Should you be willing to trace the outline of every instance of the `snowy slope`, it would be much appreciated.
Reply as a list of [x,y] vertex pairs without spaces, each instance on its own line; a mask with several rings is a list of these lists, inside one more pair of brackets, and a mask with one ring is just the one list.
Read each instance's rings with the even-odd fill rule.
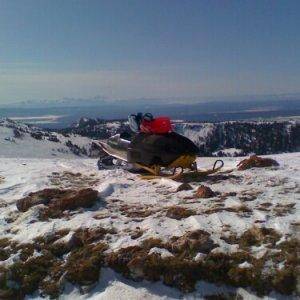
[[[53,157],[64,158],[74,158],[80,156],[86,157],[91,155],[92,139],[72,134],[67,136],[57,133],[47,132],[35,127],[33,127],[7,119],[0,119],[0,157],[4,157],[13,158],[17,157],[28,158],[49,158]],[[41,138],[34,138],[37,134]]]
[[[224,173],[222,178],[212,177],[200,182],[191,183],[194,190],[175,192],[180,183],[166,179],[147,181],[140,180],[139,175],[130,173],[121,169],[97,171],[95,159],[72,159],[63,157],[52,157],[52,147],[40,148],[35,144],[30,150],[25,149],[32,141],[29,137],[23,141],[23,152],[14,152],[10,159],[11,144],[5,145],[2,138],[10,133],[5,129],[1,138],[0,161],[0,177],[4,179],[0,186],[0,238],[7,238],[22,243],[31,243],[37,236],[44,236],[52,232],[68,228],[73,232],[79,228],[113,227],[117,233],[108,236],[106,241],[109,245],[109,251],[116,251],[125,247],[139,245],[148,238],[159,238],[167,242],[172,236],[182,236],[187,232],[200,229],[209,233],[212,239],[219,246],[213,250],[225,253],[233,253],[239,249],[239,245],[227,243],[222,237],[226,235],[234,234],[238,236],[255,225],[261,227],[273,228],[282,235],[282,242],[289,237],[297,237],[299,233],[299,211],[300,153],[276,155],[272,156],[280,163],[280,167],[236,171],[236,165],[242,158],[225,158],[225,169],[231,173]],[[81,295],[76,287],[68,284],[61,299],[176,299],[180,297],[201,298],[210,294],[217,294],[233,288],[199,282],[194,293],[185,296],[177,290],[158,283],[152,283],[145,281],[137,283],[126,279],[109,269],[104,269],[98,285],[86,294]],[[96,210],[79,210],[65,218],[40,221],[36,218],[36,211],[34,207],[25,213],[17,212],[15,200],[46,187],[74,188],[91,187],[98,191],[102,201]],[[166,217],[165,211],[172,206],[179,206],[194,210],[195,214],[180,220]],[[217,192],[217,196],[209,199],[195,199],[191,197],[201,184],[208,185],[213,191]],[[124,215],[124,205],[127,211],[150,210],[150,214],[144,217]],[[198,165],[202,168],[208,168],[213,164],[214,158],[198,158]],[[251,249],[253,256],[264,255],[269,248],[262,246]],[[249,299],[254,296],[243,289],[239,289],[239,294]],[[229,195],[223,198],[223,209],[218,210],[218,203],[225,194]],[[277,208],[282,206],[291,208],[283,213],[279,213]],[[137,230],[141,231],[142,235],[134,239],[131,234]],[[80,173],[80,179],[65,175],[71,173]],[[9,259],[0,265],[8,265],[14,262]],[[29,158],[37,155],[48,158],[41,159]],[[248,208],[245,212],[238,210],[241,206]],[[37,294],[27,299],[39,299]],[[36,149],[40,149],[33,155],[29,154]],[[246,261],[243,266],[247,267]]]

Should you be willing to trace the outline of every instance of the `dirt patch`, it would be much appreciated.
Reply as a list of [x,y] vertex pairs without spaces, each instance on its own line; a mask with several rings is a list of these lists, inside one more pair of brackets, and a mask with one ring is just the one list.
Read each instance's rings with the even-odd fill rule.
[[[192,291],[197,280],[204,280],[219,284],[226,284],[238,287],[251,287],[260,295],[268,294],[271,290],[275,290],[284,294],[290,294],[296,291],[297,273],[287,266],[277,273],[265,271],[270,259],[267,255],[260,259],[256,259],[248,253],[243,251],[229,254],[209,252],[201,261],[195,261],[190,253],[195,253],[199,250],[197,242],[194,244],[179,243],[180,247],[176,248],[170,246],[175,242],[171,240],[168,244],[161,241],[147,242],[143,245],[130,247],[121,249],[117,252],[111,253],[106,257],[106,264],[116,271],[121,273],[125,276],[134,279],[146,279],[152,281],[162,280],[165,284],[176,287],[184,292],[188,292]],[[163,259],[159,254],[153,253],[149,255],[149,248],[152,246],[168,249],[174,255]],[[295,256],[296,247],[300,246],[293,243],[285,246],[290,252],[284,252],[282,247],[281,261],[288,261],[288,257],[292,252]],[[200,235],[202,238],[208,234],[202,232],[200,233],[192,233],[196,236]],[[196,251],[190,251],[186,255],[187,249],[191,249]],[[243,267],[246,261],[248,266]],[[294,258],[293,263],[298,263]],[[178,240],[183,240],[181,236]]]
[[186,183],[191,183],[196,182],[194,183],[200,182],[204,182],[208,184],[211,184],[223,182],[227,180],[231,182],[232,183],[238,183],[242,181],[242,176],[235,175],[233,174],[228,174],[232,171],[228,172],[224,172],[216,174],[212,174],[208,175],[200,173],[193,172],[189,173],[184,173],[181,178],[176,181],[178,181]]
[[116,271],[121,273],[126,277],[134,279],[140,279],[144,278],[151,281],[157,281],[162,279],[165,284],[177,287],[183,291],[192,291],[195,283],[196,282],[193,270],[196,270],[196,263],[188,261],[183,261],[175,256],[164,259],[162,259],[160,255],[155,253],[148,255],[150,249],[145,247],[134,246],[132,247],[124,248],[114,253],[109,254],[106,259],[106,264]]
[[254,155],[252,156],[250,156],[250,158],[242,160],[237,166],[238,168],[238,170],[245,170],[253,168],[258,168],[275,166],[279,166],[279,163],[276,161],[270,158],[264,158]]
[[136,239],[137,239],[143,235],[144,233],[144,231],[139,228],[137,229],[131,233],[131,239],[135,240]]
[[273,229],[271,228],[266,228],[252,227],[246,231],[242,234],[239,240],[239,244],[241,248],[247,248],[253,246],[258,246],[262,244],[271,244],[273,247],[277,241],[281,238],[281,235]]
[[60,217],[65,210],[74,210],[80,208],[87,208],[91,207],[95,204],[98,199],[98,192],[90,188],[85,189],[77,190],[46,189],[37,192],[31,193],[28,196],[18,200],[17,203],[17,207],[19,211],[24,212],[34,206],[42,204],[45,206],[40,211],[40,219],[44,220],[50,217]]
[[217,246],[212,240],[209,233],[205,231],[201,230],[198,230],[189,232],[180,237],[172,237],[167,247],[172,253],[176,253],[182,256],[191,258],[195,256],[199,252],[204,253],[208,253]]
[[169,208],[168,207],[166,214],[166,216],[173,219],[180,220],[188,217],[192,215],[196,215],[196,213],[194,210],[185,208],[183,207],[177,206],[173,206]]
[[90,245],[74,250],[69,256],[65,267],[66,271],[66,279],[74,284],[85,285],[89,285],[97,281],[99,277],[100,273],[101,267],[104,261],[104,257],[103,252],[107,249],[107,245],[103,243],[99,243],[95,245]]
[[[72,248],[68,250],[68,256],[57,256],[51,247],[69,232],[68,229],[59,231],[37,239],[33,244],[14,245],[14,253],[22,250],[23,259],[6,268],[0,267],[0,296],[8,296],[12,299],[22,299],[24,295],[40,290],[43,295],[48,295],[52,298],[58,298],[65,284],[66,280],[80,286],[89,286],[98,281],[103,266],[109,267],[131,279],[144,279],[152,281],[157,281],[161,280],[167,285],[175,287],[184,292],[192,292],[197,281],[203,280],[219,284],[225,284],[238,287],[249,287],[253,289],[260,295],[268,294],[272,290],[289,295],[296,291],[299,261],[298,251],[299,247],[299,240],[293,239],[278,243],[281,236],[272,229],[264,228],[251,228],[240,237],[228,236],[225,240],[231,244],[237,243],[245,250],[254,245],[272,245],[273,249],[267,247],[267,252],[262,258],[258,259],[252,256],[249,251],[240,251],[235,253],[227,254],[212,251],[217,245],[213,243],[208,232],[200,230],[189,232],[179,237],[172,237],[168,242],[155,238],[146,239],[140,245],[120,249],[114,252],[107,252],[108,247],[104,242],[105,236],[115,231],[101,228],[78,229],[73,236]],[[158,253],[149,251],[155,247],[170,252],[171,256],[163,257]],[[9,247],[14,243],[4,238],[1,242],[2,247]],[[203,259],[195,261],[195,256],[199,253],[203,253]],[[39,256],[33,256],[33,251],[39,251]],[[275,265],[270,270],[266,267],[270,265]]]
[[158,210],[153,208],[152,206],[148,206],[130,205],[125,204],[120,207],[121,214],[131,218],[144,218],[149,216],[157,212]]
[[1,238],[0,241],[0,261],[4,261],[9,258],[12,252],[11,249],[11,243],[9,239],[7,238]]
[[225,207],[221,204],[219,204],[219,205],[203,211],[203,213],[208,214],[218,213],[221,212],[225,211],[229,212],[233,212],[243,216],[247,216],[245,215],[248,214],[252,212],[252,210],[244,204],[239,205],[231,207]]
[[60,188],[73,188],[71,189],[85,188],[93,186],[99,183],[99,179],[95,178],[95,174],[86,175],[79,173],[75,173],[66,171],[61,173],[55,172],[48,176],[52,185],[53,185]]
[[221,193],[220,199],[223,200],[224,200],[229,197],[234,197],[238,194],[235,192],[226,192],[222,194]]
[[213,174],[215,175],[211,175],[205,178],[205,183],[210,184],[221,183],[225,181],[229,181],[231,183],[240,183],[242,180],[242,176],[240,176],[232,174]]
[[242,205],[238,205],[231,207],[224,207],[223,210],[225,211],[239,213],[251,213],[252,211],[249,207],[244,204],[240,204]]
[[39,285],[43,278],[45,278],[48,272],[48,270],[54,262],[54,257],[49,253],[44,253],[43,255],[36,257],[31,258],[24,262],[18,262],[9,267],[10,276],[10,280],[18,284],[18,290],[23,294],[31,294],[38,289]]
[[3,208],[8,206],[7,202],[4,200],[0,198],[0,208]]
[[[10,254],[19,252],[20,260],[5,268],[0,267],[0,295],[5,296],[12,295],[6,299],[23,299],[26,294],[30,294],[39,289],[41,290],[43,295],[48,295],[52,298],[57,298],[61,291],[64,284],[64,278],[73,283],[83,285],[90,284],[98,280],[103,259],[103,253],[107,248],[106,244],[98,240],[104,237],[106,233],[112,231],[99,228],[85,230],[79,230],[74,233],[76,239],[70,239],[70,247],[66,247],[67,243],[59,242],[59,240],[67,234],[69,230],[62,230],[43,236],[36,238],[33,244],[15,244],[7,239],[1,241],[3,246],[12,248]],[[70,253],[66,258],[61,256],[66,253]],[[34,256],[34,251],[38,251],[39,255]],[[54,247],[58,241],[59,247]],[[1,294],[3,289],[6,294]]]
[[192,186],[190,184],[186,183],[182,183],[181,185],[177,187],[176,192],[191,190],[193,190]]
[[295,212],[295,207],[296,203],[291,203],[287,204],[278,204],[273,208],[273,212],[277,215],[275,216],[284,216]]
[[258,190],[253,189],[249,190],[246,190],[242,191],[239,195],[239,200],[243,201],[244,202],[249,202],[253,201],[258,198],[257,197],[263,193],[263,192]]
[[74,234],[71,239],[71,243],[76,245],[79,246],[83,246],[89,244],[94,243],[100,240],[103,240],[106,235],[109,234],[113,235],[117,233],[116,232],[114,228],[110,228],[108,229],[101,227],[97,227],[93,228],[81,228],[77,230]]

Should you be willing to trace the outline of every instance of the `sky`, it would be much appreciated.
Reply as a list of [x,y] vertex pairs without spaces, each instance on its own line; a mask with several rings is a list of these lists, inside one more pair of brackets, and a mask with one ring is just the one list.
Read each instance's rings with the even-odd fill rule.
[[239,1],[219,0],[46,0],[0,0],[0,104],[27,100],[56,99],[67,97],[80,98],[90,98],[98,95],[107,99],[121,99],[191,97],[198,99],[205,97],[227,97],[241,95],[300,93],[300,0],[248,0]]

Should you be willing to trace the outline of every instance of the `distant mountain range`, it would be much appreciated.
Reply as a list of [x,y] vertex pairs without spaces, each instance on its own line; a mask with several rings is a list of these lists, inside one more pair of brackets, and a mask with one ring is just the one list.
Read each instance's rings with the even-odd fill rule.
[[[225,98],[220,100],[207,98],[198,103],[195,99],[148,99],[126,100],[107,100],[100,97],[96,97],[91,99],[65,99],[54,101],[29,101],[17,104],[2,106],[0,110],[0,117],[16,118],[28,122],[30,117],[34,118],[34,123],[47,128],[63,128],[70,125],[83,116],[108,120],[113,119],[125,119],[129,114],[137,112],[150,112],[156,115],[167,115],[174,119],[178,119],[188,121],[211,122],[218,122],[234,120],[245,120],[262,118],[264,119],[277,117],[294,116],[300,115],[300,94],[289,95],[263,96],[246,96],[235,98]],[[44,116],[52,116],[48,122]]]
[[66,107],[90,107],[108,105],[119,106],[121,105],[138,107],[143,106],[159,106],[170,105],[174,106],[181,105],[203,105],[208,108],[210,107],[215,109],[227,103],[236,104],[240,107],[256,106],[257,104],[265,106],[274,103],[289,101],[300,101],[300,93],[290,93],[288,94],[250,95],[230,96],[208,97],[184,97],[162,98],[149,98],[127,99],[109,99],[104,96],[97,96],[90,98],[70,98],[54,99],[28,100],[14,103],[12,102],[8,104],[0,104],[0,107],[5,108],[43,108]]

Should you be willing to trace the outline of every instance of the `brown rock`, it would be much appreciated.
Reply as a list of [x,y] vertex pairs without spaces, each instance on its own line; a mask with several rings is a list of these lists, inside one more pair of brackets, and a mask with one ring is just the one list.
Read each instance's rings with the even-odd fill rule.
[[250,158],[242,160],[237,166],[238,168],[238,170],[244,170],[252,168],[258,168],[265,167],[278,166],[279,164],[278,162],[270,158],[264,158],[254,155],[252,156],[250,156]]
[[197,189],[197,191],[195,195],[198,198],[209,198],[214,197],[216,196],[215,192],[212,191],[209,187],[202,185]]
[[37,192],[31,193],[28,196],[18,200],[17,205],[18,210],[24,212],[30,208],[36,205],[43,204],[47,206],[52,209],[60,211],[69,210],[73,210],[82,207],[86,208],[91,206],[95,203],[98,198],[98,192],[92,189],[89,188],[76,191],[77,190],[45,189]]
[[57,195],[60,190],[54,189],[44,189],[44,190],[32,193],[28,193],[30,194],[28,196],[18,200],[16,205],[17,205],[18,210],[23,212],[27,211],[30,207],[35,206],[41,204],[47,205],[49,203],[50,199]]
[[98,192],[90,188],[86,188],[88,189],[82,189],[78,191],[74,191],[70,190],[63,196],[65,197],[60,197],[50,202],[49,206],[52,207],[52,206],[60,210],[73,210],[81,207],[86,208],[93,206],[93,205],[96,201],[98,197]]
[[193,189],[191,185],[187,183],[184,183],[179,186],[178,187],[176,190],[176,192],[184,191],[189,190],[193,190]]

